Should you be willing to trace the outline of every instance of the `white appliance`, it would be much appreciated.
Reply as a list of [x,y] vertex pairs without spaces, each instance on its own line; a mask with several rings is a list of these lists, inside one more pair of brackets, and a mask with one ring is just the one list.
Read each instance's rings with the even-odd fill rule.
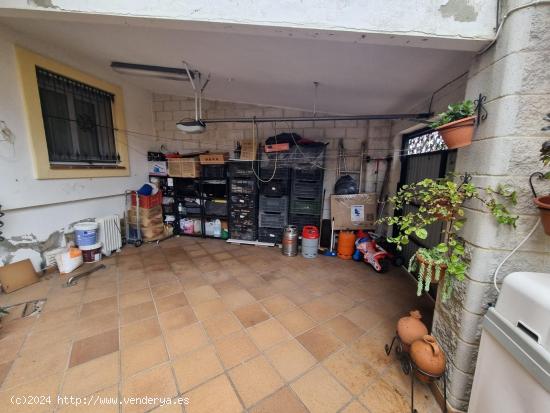
[[483,329],[468,413],[527,413],[550,412],[550,274],[540,273],[518,272],[508,275],[505,279],[496,306],[489,309],[483,321]]
[[119,250],[122,246],[122,240],[120,218],[118,215],[111,215],[100,218],[96,218],[96,222],[98,223],[98,229],[97,240],[102,243],[102,254],[109,257],[113,251]]

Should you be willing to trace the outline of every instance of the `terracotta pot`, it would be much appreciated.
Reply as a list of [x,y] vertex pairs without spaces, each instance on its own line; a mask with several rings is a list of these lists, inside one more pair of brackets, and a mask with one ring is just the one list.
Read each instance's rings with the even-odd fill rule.
[[539,209],[539,211],[544,230],[547,235],[550,235],[550,195],[534,198],[535,203]]
[[435,200],[434,206],[439,208],[443,208],[447,211],[445,214],[437,213],[435,214],[436,218],[440,221],[449,221],[453,219],[453,215],[451,213],[448,209],[450,205],[450,203],[448,199],[440,199],[436,201]]
[[460,119],[441,126],[436,129],[440,134],[449,149],[454,149],[464,147],[469,145],[472,143],[476,116],[471,116],[466,118]]
[[414,310],[409,313],[411,315],[400,318],[397,324],[396,330],[398,335],[400,339],[403,344],[403,351],[408,352],[411,344],[416,340],[417,340],[428,334],[428,330],[424,323],[421,320],[421,314],[418,310]]
[[[448,265],[442,264],[439,266],[441,267],[439,280],[435,280],[435,265],[432,269],[431,280],[430,284],[437,284],[441,281],[443,280]],[[428,261],[424,259],[421,255],[417,253],[416,256],[417,261],[421,264],[423,263],[427,266],[428,265]]]
[[[439,376],[443,374],[445,370],[446,360],[445,355],[434,337],[430,335],[426,335],[412,343],[410,349],[410,355],[411,359],[418,368],[424,372],[435,376]],[[420,380],[427,382],[431,380],[431,378],[417,371],[417,376]]]

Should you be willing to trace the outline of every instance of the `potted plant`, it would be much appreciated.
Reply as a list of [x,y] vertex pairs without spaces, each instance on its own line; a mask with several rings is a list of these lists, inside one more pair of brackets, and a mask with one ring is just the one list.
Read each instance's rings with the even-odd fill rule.
[[[545,196],[535,197],[534,200],[535,205],[539,208],[540,215],[544,230],[547,235],[550,235],[550,194]],[[544,166],[550,166],[550,140],[543,143],[541,150],[540,149],[541,154],[540,158]],[[542,179],[550,179],[550,171],[542,174]]]
[[[398,249],[409,243],[411,237],[426,239],[436,223],[441,222],[441,236],[442,242],[431,248],[420,248],[409,262],[409,271],[418,271],[418,284],[417,295],[421,295],[422,291],[428,291],[430,284],[444,280],[441,300],[446,301],[452,292],[453,280],[462,281],[468,268],[465,243],[458,233],[465,223],[464,203],[469,200],[478,200],[496,219],[498,223],[514,226],[518,218],[510,213],[505,205],[498,200],[511,204],[516,204],[516,193],[510,187],[501,185],[496,188],[478,188],[470,182],[470,175],[465,175],[458,184],[452,177],[440,179],[426,179],[410,185],[403,185],[395,196],[389,200],[401,214],[380,219],[378,222],[396,226],[398,235],[388,238],[388,241],[397,244]],[[405,211],[405,205],[419,205],[413,210]]]
[[474,104],[470,99],[466,101],[448,106],[448,110],[438,115],[438,119],[430,124],[430,127],[438,131],[449,149],[454,149],[470,145],[472,141],[474,131],[475,121],[474,110],[475,112]]

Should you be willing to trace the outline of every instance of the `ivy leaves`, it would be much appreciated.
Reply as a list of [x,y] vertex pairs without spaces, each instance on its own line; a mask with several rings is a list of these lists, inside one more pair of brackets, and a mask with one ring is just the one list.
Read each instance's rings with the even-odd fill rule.
[[474,104],[470,99],[460,103],[449,105],[446,112],[444,112],[438,115],[438,119],[430,124],[430,127],[434,129],[441,126],[454,121],[468,117],[473,115],[475,110]]

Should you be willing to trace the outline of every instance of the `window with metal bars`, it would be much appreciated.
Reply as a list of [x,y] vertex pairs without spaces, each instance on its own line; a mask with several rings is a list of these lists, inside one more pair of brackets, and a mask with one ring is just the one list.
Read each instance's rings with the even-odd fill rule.
[[99,89],[71,79],[36,66],[36,71],[44,126],[50,164],[85,165],[116,165],[120,160],[116,147],[113,119],[113,113],[114,95]]

